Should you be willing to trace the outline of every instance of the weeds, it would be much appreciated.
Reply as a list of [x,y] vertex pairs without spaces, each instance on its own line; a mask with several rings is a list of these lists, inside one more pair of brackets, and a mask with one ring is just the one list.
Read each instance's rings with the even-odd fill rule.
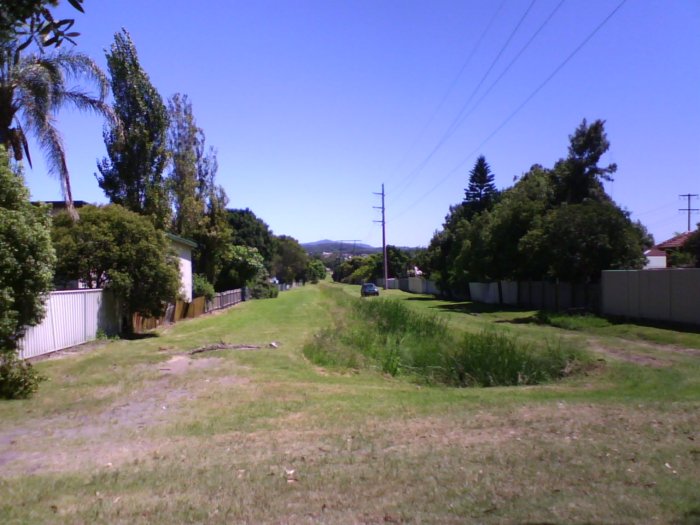
[[455,375],[454,380],[461,386],[491,386],[532,385],[554,380],[571,374],[579,370],[589,361],[582,352],[562,347],[562,343],[546,342],[544,348],[535,348],[528,344],[518,342],[513,338],[497,332],[484,332],[465,336],[456,350],[450,357],[453,365],[451,369]]
[[336,326],[320,332],[304,348],[305,356],[320,366],[356,369],[370,367],[392,376],[407,375],[428,383],[458,386],[491,386],[530,385],[558,379],[578,371],[589,360],[582,352],[563,347],[561,343],[545,342],[542,348],[526,343],[505,334],[493,331],[466,335],[460,340],[449,330],[445,321],[435,316],[417,313],[397,301],[383,299],[366,301],[354,300],[330,290],[326,293],[340,310]]

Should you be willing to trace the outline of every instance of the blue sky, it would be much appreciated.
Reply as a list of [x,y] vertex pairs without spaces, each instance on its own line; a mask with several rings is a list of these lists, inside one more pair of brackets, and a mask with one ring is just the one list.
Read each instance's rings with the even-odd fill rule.
[[[434,0],[298,1],[85,0],[85,16],[63,6],[58,13],[74,15],[79,36],[77,48],[106,68],[104,53],[122,26],[131,33],[143,66],[165,100],[178,91],[190,96],[197,121],[218,153],[218,181],[226,190],[233,208],[250,208],[278,234],[289,234],[304,243],[324,238],[355,239],[374,245],[381,245],[377,193],[386,183],[387,241],[398,246],[427,246],[434,231],[439,229],[450,205],[461,201],[469,172],[479,154],[486,155],[499,189],[508,187],[535,162],[548,167],[567,153],[568,137],[583,119],[605,119],[611,148],[604,161],[618,163],[615,181],[605,186],[614,199],[648,227],[659,242],[686,228],[685,202],[678,194],[700,193],[700,3],[696,0],[626,0],[603,0]],[[75,199],[98,203],[107,202],[94,177],[96,161],[105,155],[100,118],[63,110],[57,124],[64,134]],[[60,200],[60,183],[48,175],[37,151],[25,175],[34,199]],[[538,35],[521,51],[541,26]]]

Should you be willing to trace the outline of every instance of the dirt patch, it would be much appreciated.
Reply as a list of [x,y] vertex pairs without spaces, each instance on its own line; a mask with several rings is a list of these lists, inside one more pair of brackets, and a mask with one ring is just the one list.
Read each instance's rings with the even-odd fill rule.
[[187,355],[176,355],[167,361],[148,366],[152,371],[155,367],[161,376],[156,379],[144,382],[140,387],[126,393],[121,392],[115,387],[103,387],[97,390],[97,399],[103,399],[109,394],[117,393],[117,399],[103,410],[92,413],[69,411],[59,415],[27,420],[8,428],[0,429],[0,478],[20,474],[38,472],[75,470],[87,466],[110,466],[147,457],[165,445],[163,441],[158,442],[149,437],[149,429],[172,420],[173,415],[183,409],[185,403],[218,388],[245,385],[250,379],[231,374],[209,377],[205,374],[199,374],[188,380],[188,373],[219,367],[224,360],[218,357],[192,358]]
[[205,358],[193,359],[186,355],[176,355],[166,362],[159,365],[159,371],[160,371],[166,374],[174,374],[176,375],[183,374],[191,370],[204,369],[214,367],[221,363],[221,358]]
[[700,357],[700,349],[689,348],[681,347],[673,345],[666,345],[662,344],[638,341],[634,341],[634,345],[639,347],[646,348],[657,351],[666,352],[673,354],[681,354],[696,357]]
[[[620,360],[646,366],[660,368],[670,366],[674,363],[670,360],[657,357],[651,355],[624,350],[616,348],[612,348],[605,346],[599,341],[595,341],[588,345],[590,349],[596,352],[604,354]],[[661,349],[655,345],[648,345],[655,350]]]

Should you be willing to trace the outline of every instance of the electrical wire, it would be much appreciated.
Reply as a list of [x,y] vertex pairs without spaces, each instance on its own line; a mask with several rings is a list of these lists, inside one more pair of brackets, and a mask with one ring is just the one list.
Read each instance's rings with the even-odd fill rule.
[[405,180],[404,186],[396,196],[400,196],[413,182],[417,176],[437,152],[456,131],[459,127],[458,123],[467,108],[503,54],[518,31],[527,16],[534,6],[537,0],[532,0],[522,15],[495,57],[477,84],[460,110],[438,142],[422,162],[409,175]]
[[522,55],[545,27],[549,23],[556,13],[567,0],[561,0],[550,13],[543,23],[538,28],[510,62],[476,102],[468,112],[463,115],[457,125],[458,127],[462,125],[468,116],[469,116],[478,108],[481,103],[490,93],[493,89]]
[[[453,91],[462,75],[470,63],[492,26],[506,2],[506,0],[502,1],[494,13],[475,44],[470,53],[462,65],[459,71],[449,86],[447,90],[427,121],[415,138],[403,156],[401,160],[393,171],[397,173],[399,169],[406,161],[411,152],[413,152],[416,146],[423,136]],[[394,174],[387,182],[391,182],[395,178]]]
[[550,75],[531,92],[522,103],[503,120],[487,137],[450,171],[429,190],[413,203],[391,218],[395,219],[402,216],[409,211],[448,180],[452,175],[462,168],[465,163],[469,160],[487,143],[511,121],[574,57],[609,21],[622,7],[628,0],[622,0],[586,37],[553,71]]

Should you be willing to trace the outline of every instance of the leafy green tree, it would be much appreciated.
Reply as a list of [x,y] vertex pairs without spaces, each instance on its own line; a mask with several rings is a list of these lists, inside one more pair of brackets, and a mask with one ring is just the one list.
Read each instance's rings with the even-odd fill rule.
[[163,174],[168,160],[167,145],[168,113],[160,95],[141,66],[136,49],[127,31],[123,31],[114,35],[114,42],[106,55],[114,99],[114,110],[122,126],[113,125],[103,133],[108,156],[98,163],[98,183],[112,203],[119,204],[130,210],[149,217],[157,228],[166,229],[170,221],[170,204]]
[[529,252],[536,259],[547,261],[546,276],[569,282],[580,283],[597,282],[603,269],[640,269],[643,265],[643,235],[629,218],[629,214],[619,209],[614,203],[589,200],[579,204],[564,205],[549,212],[538,227],[531,229],[522,239],[523,248]]
[[[332,274],[332,279],[336,282],[342,282],[356,284],[363,282],[370,279],[370,274],[371,270],[374,266],[374,263],[368,263],[367,260],[370,257],[353,257],[338,264]],[[366,268],[369,270],[364,270],[366,275],[362,277],[363,280],[354,281],[356,277],[352,279],[351,278],[359,268]]]
[[233,231],[232,244],[256,248],[262,256],[267,269],[272,270],[272,260],[274,252],[274,236],[268,225],[261,219],[256,216],[249,208],[244,209],[231,209],[227,210],[227,220]]
[[[32,134],[46,154],[49,170],[59,178],[64,196],[69,208],[73,214],[70,174],[67,167],[62,137],[55,125],[56,114],[62,107],[73,107],[79,110],[97,112],[113,120],[113,113],[105,101],[108,91],[108,83],[104,74],[90,58],[82,54],[65,51],[49,54],[21,56],[14,46],[7,44],[0,46],[0,143],[20,162],[25,156],[31,167],[31,159],[28,144],[28,134]],[[94,84],[98,91],[96,96],[76,87],[69,87],[68,82],[83,81]]]
[[255,282],[268,277],[268,274],[262,257],[256,248],[246,246],[234,245],[229,247],[229,251],[225,259],[224,265],[219,275],[216,288],[220,290],[228,290],[240,288],[251,285]]
[[226,264],[226,260],[232,240],[232,231],[227,219],[226,207],[228,199],[222,187],[216,185],[215,179],[218,168],[216,153],[212,148],[206,149],[204,132],[196,123],[191,104],[186,95],[176,94],[169,100],[169,111],[168,150],[172,161],[168,182],[172,193],[175,210],[173,228],[176,233],[184,237],[193,239],[197,244],[195,251],[194,264],[196,271],[204,274],[211,284],[220,281],[220,273]]
[[308,254],[295,238],[283,235],[275,238],[275,252],[273,258],[273,271],[277,278],[283,283],[289,283],[304,280],[308,263]]
[[484,156],[482,155],[477,158],[474,166],[470,172],[469,184],[465,191],[465,197],[463,204],[468,218],[491,208],[499,194],[494,183],[494,176]]
[[168,103],[168,109],[170,125],[168,131],[168,148],[171,160],[171,168],[168,180],[173,197],[174,212],[173,223],[173,229],[179,235],[190,238],[199,231],[201,219],[205,206],[202,186],[205,181],[198,181],[198,161],[199,151],[203,145],[202,131],[197,127],[192,110],[191,104],[186,96],[178,93],[171,97]]
[[51,223],[48,211],[45,207],[33,206],[29,201],[29,193],[25,186],[21,172],[13,170],[4,147],[0,145],[0,354],[13,354],[16,349],[17,340],[22,337],[27,327],[38,324],[44,316],[43,298],[45,294],[51,290],[55,257],[50,235],[50,227]]
[[550,209],[554,189],[552,185],[549,171],[535,164],[513,187],[504,192],[491,213],[491,219],[488,230],[488,250],[491,254],[489,272],[494,279],[503,280],[517,280],[531,278],[540,278],[546,273],[547,263],[539,261],[521,245],[521,240],[529,231],[537,226],[538,222]]
[[[9,2],[3,1],[0,5],[0,42],[13,42],[21,52],[33,42],[41,48],[54,46],[58,47],[65,41],[75,44],[74,38],[80,34],[71,30],[75,19],[56,19],[49,8],[58,6],[58,0],[15,0]],[[68,0],[71,6],[83,14],[82,0]]]
[[81,209],[81,220],[74,223],[64,213],[55,217],[52,235],[54,247],[59,255],[56,270],[56,281],[61,282],[79,280],[92,288],[103,288],[112,290],[118,299],[122,309],[125,331],[132,331],[131,319],[134,312],[145,316],[158,317],[163,314],[166,304],[173,301],[179,293],[180,285],[179,267],[170,245],[163,232],[156,229],[149,219],[117,205],[108,205],[103,207],[87,206]]
[[205,297],[207,300],[211,300],[214,296],[216,292],[214,286],[207,280],[206,276],[199,274],[193,274],[193,297]]
[[693,258],[694,266],[700,269],[700,222],[695,231],[691,235],[685,243],[684,248],[691,256]]
[[306,279],[314,283],[324,279],[326,275],[326,267],[324,262],[317,258],[313,258],[309,260],[307,268],[306,275]]
[[600,160],[610,146],[604,127],[605,121],[596,119],[589,127],[585,118],[570,138],[569,152],[567,158],[557,162],[552,172],[556,188],[556,203],[578,204],[586,199],[605,200],[610,198],[605,194],[602,181],[613,181],[612,174],[618,169],[615,163],[603,167],[597,166]]
[[[389,277],[402,278],[406,277],[410,258],[407,252],[393,245],[387,245],[387,255],[388,271]],[[373,272],[373,278],[376,279],[383,277],[383,270],[381,264],[378,269]],[[381,258],[381,254],[378,254]]]

